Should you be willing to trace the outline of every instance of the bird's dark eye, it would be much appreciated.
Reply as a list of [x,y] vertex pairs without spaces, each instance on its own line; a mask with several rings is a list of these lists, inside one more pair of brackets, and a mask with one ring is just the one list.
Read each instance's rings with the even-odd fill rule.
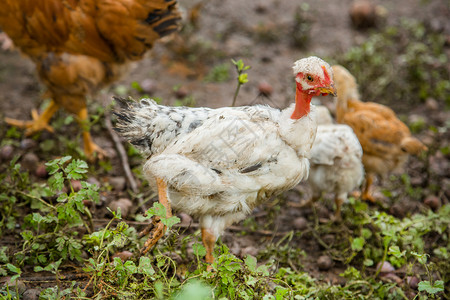
[[313,81],[313,77],[311,75],[307,75],[307,80],[312,82]]

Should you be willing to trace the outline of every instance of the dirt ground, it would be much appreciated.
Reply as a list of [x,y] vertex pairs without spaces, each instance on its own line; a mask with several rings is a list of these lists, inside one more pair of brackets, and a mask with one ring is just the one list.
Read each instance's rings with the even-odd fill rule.
[[[134,80],[142,85],[149,95],[162,99],[163,104],[172,105],[181,96],[191,96],[197,106],[219,107],[230,105],[236,85],[235,75],[230,59],[241,59],[252,68],[248,72],[249,82],[242,87],[237,104],[265,103],[282,108],[294,100],[294,93],[291,66],[296,59],[310,55],[322,57],[333,63],[337,55],[362,42],[369,36],[370,32],[352,29],[349,16],[351,0],[329,1],[322,0],[294,1],[268,0],[247,1],[229,0],[205,1],[195,25],[188,36],[189,40],[173,39],[157,45],[148,57],[136,64],[131,72],[109,89],[100,93],[95,99],[108,107],[112,96],[127,87],[125,94],[138,97],[142,94],[128,88]],[[312,223],[311,214],[317,214],[320,221],[327,222],[333,213],[332,202],[318,202],[314,208],[294,209],[287,206],[288,201],[299,202],[310,195],[307,186],[301,183],[296,189],[286,193],[282,203],[273,201],[255,211],[251,217],[259,227],[255,234],[236,234],[243,224],[237,224],[221,238],[236,255],[257,254],[261,248],[293,229],[295,220],[302,216]],[[6,117],[29,119],[31,109],[40,106],[43,87],[39,82],[32,63],[17,52],[0,51],[0,123]],[[448,146],[448,134],[437,137],[425,131],[418,136],[435,152],[426,159],[411,158],[406,168],[414,187],[419,186],[426,190],[430,182],[442,186],[438,196],[448,203],[450,188],[450,158],[436,152],[437,148]],[[398,24],[400,19],[405,17],[425,20],[429,19],[433,26],[441,26],[446,34],[450,36],[450,10],[448,1],[433,1],[387,0],[376,2],[387,10],[387,24]],[[303,262],[304,270],[316,277],[334,284],[343,279],[337,275],[347,268],[343,263],[335,263],[331,270],[321,271],[317,266],[316,260],[325,250],[311,235],[306,234],[294,240],[294,244],[309,255]],[[423,199],[410,199],[398,179],[393,181],[384,181],[381,186],[398,194],[406,194],[395,203],[386,202],[382,208],[399,217],[421,209]],[[303,4],[309,4],[308,17],[311,21],[310,38],[305,47],[293,47],[291,35],[295,10]],[[103,184],[110,179],[124,176],[113,142],[105,130],[96,130],[93,137],[111,156],[112,170],[97,180]],[[422,117],[431,125],[441,126],[450,120],[450,112],[443,110],[434,110],[424,103],[416,107],[399,107],[398,112]],[[230,79],[220,82],[210,82],[205,79],[214,67],[224,63],[230,66]],[[273,89],[270,99],[260,96],[259,84],[267,82]],[[105,198],[104,205],[127,193],[113,190]],[[180,4],[186,12],[190,11],[199,1],[181,0]],[[266,225],[265,221],[274,206],[278,208],[274,221]],[[108,216],[102,207],[94,218],[107,220]],[[55,136],[50,134],[41,135],[41,141]],[[61,111],[56,118],[64,118],[67,114]],[[141,162],[132,160],[133,168]],[[333,107],[332,98],[328,100],[328,106]]]

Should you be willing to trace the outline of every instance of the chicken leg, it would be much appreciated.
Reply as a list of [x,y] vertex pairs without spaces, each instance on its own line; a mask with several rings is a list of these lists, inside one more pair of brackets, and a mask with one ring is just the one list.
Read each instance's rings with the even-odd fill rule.
[[207,264],[208,262],[207,270],[209,271],[213,270],[211,265],[214,261],[213,252],[216,240],[216,237],[209,230],[205,228],[201,228],[202,240],[204,246],[206,250],[205,260]]
[[371,188],[372,185],[374,180],[374,175],[370,173],[366,173],[365,184],[365,185],[361,198],[366,201],[371,201],[369,202],[375,203],[376,201],[375,197],[372,195]]
[[96,144],[94,143],[89,131],[89,127],[87,126],[88,120],[88,112],[86,107],[82,107],[76,114],[78,118],[78,124],[79,122],[81,129],[82,127],[82,135],[84,148],[84,152],[87,157],[90,161],[94,159],[94,153],[97,153],[99,158],[102,159],[107,156],[106,152]]
[[342,217],[341,216],[341,207],[347,197],[347,194],[343,195],[345,196],[341,195],[336,195],[335,199],[334,200],[336,207],[335,213],[334,216],[334,220],[337,221],[341,221]]
[[60,107],[57,103],[52,100],[50,103],[41,115],[38,115],[37,111],[34,108],[31,113],[33,121],[28,121],[18,120],[10,118],[5,118],[5,122],[10,125],[15,126],[21,128],[25,128],[25,135],[29,136],[44,129],[50,132],[54,132],[54,130],[49,124],[50,119],[56,112]]
[[[162,223],[159,217],[154,217],[150,226],[140,233],[140,236],[150,233],[149,237],[145,243],[143,248],[141,249],[141,253],[144,254],[148,252],[158,241],[164,234],[166,230],[166,226]],[[166,209],[166,218],[172,217],[172,212],[170,204],[167,197],[167,185],[165,181],[159,178],[156,179],[157,183],[159,201]]]

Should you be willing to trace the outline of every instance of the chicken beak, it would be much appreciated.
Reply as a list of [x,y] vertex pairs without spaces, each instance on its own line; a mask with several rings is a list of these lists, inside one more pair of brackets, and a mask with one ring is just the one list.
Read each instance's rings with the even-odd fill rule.
[[331,86],[323,87],[319,87],[318,90],[323,94],[330,94],[334,96],[335,97],[337,96],[337,92],[335,87],[334,84],[329,85]]

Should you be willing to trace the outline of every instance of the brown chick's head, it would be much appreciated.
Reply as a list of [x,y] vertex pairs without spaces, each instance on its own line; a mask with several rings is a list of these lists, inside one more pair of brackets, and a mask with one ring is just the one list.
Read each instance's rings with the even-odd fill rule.
[[356,100],[360,99],[356,81],[355,77],[344,67],[339,65],[333,65],[332,68],[336,85],[338,89],[337,92],[339,99],[346,100]]
[[421,142],[417,139],[411,136],[410,136],[403,138],[401,142],[401,148],[403,151],[409,153],[407,154],[417,155],[428,150],[428,148]]
[[312,56],[310,57],[301,59],[295,62],[293,68],[297,87],[297,91],[313,96],[326,95],[331,94],[336,95],[336,90],[334,86],[333,75],[333,71],[328,63],[317,57]]

